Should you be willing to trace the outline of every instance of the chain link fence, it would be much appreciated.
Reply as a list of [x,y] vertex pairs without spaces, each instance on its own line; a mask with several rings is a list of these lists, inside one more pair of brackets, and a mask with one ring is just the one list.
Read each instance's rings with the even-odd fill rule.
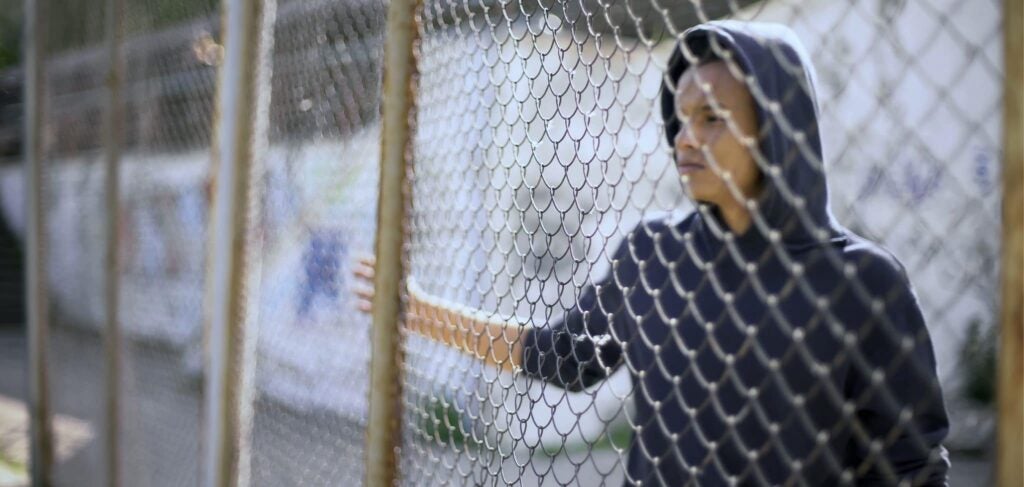
[[[26,483],[29,479],[28,422],[27,411],[19,400],[27,387],[25,359],[26,339],[25,335],[26,307],[24,291],[25,275],[25,251],[19,236],[18,224],[24,222],[24,215],[18,222],[11,219],[6,211],[0,211],[0,296],[0,366],[0,370],[13,372],[0,375],[0,484]],[[21,120],[21,69],[12,69],[0,75],[0,164],[6,167],[19,160],[21,137],[17,123]],[[17,24],[14,19],[2,19],[0,25],[4,45],[8,45],[19,33],[11,28]],[[0,53],[0,59],[7,64],[17,64],[17,55],[9,48]],[[6,202],[0,206],[7,209],[11,195],[4,189],[0,189],[0,198]],[[21,8],[12,8],[13,14],[21,16]]]
[[[210,135],[216,66],[201,49],[216,27],[217,2],[128,1],[124,4],[123,85],[119,105],[124,114],[123,129],[115,141],[121,146],[118,227],[118,322],[123,338],[116,351],[121,371],[116,388],[120,403],[118,434],[120,482],[132,485],[186,485],[198,482],[200,385],[199,356],[190,357],[191,342],[200,340]],[[51,311],[49,369],[57,449],[54,482],[64,485],[109,485],[116,482],[106,467],[108,370],[106,345],[111,338],[105,298],[108,236],[106,116],[109,110],[110,53],[105,43],[107,5],[54,1],[43,4],[48,22],[43,107],[45,185],[41,189],[47,227],[43,237]],[[24,233],[22,174],[7,170],[4,176],[5,214]],[[76,426],[65,432],[62,422]]]
[[[756,485],[921,484],[946,475],[946,446],[956,454],[949,475],[987,486],[996,424],[994,380],[999,304],[1003,58],[1001,5],[991,0],[573,1],[569,2],[424,0],[416,6],[413,135],[406,148],[405,221],[377,221],[380,173],[387,1],[277,0],[271,47],[266,150],[254,155],[253,202],[246,221],[260,248],[243,273],[259,277],[250,293],[256,361],[235,380],[254,383],[247,479],[257,485],[347,485],[365,482],[368,458],[371,316],[359,311],[359,260],[373,255],[377,225],[401,226],[404,234],[400,327],[400,432],[393,440],[401,484],[652,485]],[[46,291],[51,307],[48,367],[57,447],[54,477],[59,485],[110,485],[110,457],[124,485],[194,485],[214,445],[203,444],[211,355],[209,334],[211,234],[216,190],[217,101],[225,54],[221,1],[125,0],[117,222],[119,449],[108,457],[106,340],[111,339],[104,293],[109,147],[102,122],[110,109],[110,66],[105,6],[48,0],[43,151]],[[18,240],[26,239],[26,190],[22,168],[8,163],[0,168],[2,219]],[[22,122],[3,115],[0,143]],[[13,100],[0,107],[0,115],[25,108]],[[9,379],[0,393],[23,398]]]
[[[41,48],[51,57],[43,66],[44,93],[42,105],[44,124],[42,158],[42,185],[39,189],[42,213],[50,217],[41,228],[46,236],[41,243],[41,257],[49,263],[41,279],[49,288],[48,364],[50,401],[56,449],[52,479],[55,483],[71,483],[78,480],[98,485],[106,480],[102,470],[88,467],[103,464],[105,452],[98,446],[103,440],[105,376],[103,344],[108,337],[102,325],[105,315],[105,301],[102,283],[105,277],[104,244],[106,237],[104,195],[102,188],[104,160],[103,143],[103,121],[107,103],[103,95],[106,55],[101,46],[104,35],[104,13],[102,9],[76,9],[77,22],[65,22],[67,39],[57,30],[44,32],[45,45]],[[68,433],[61,428],[61,416],[77,423],[72,448],[67,448]],[[70,5],[53,2],[44,6],[52,11]],[[87,322],[75,320],[76,312],[93,319]],[[75,52],[92,45],[99,45],[80,56]],[[82,325],[87,323],[95,327],[88,331]]]
[[217,51],[213,39],[219,34],[219,2],[207,0],[188,2],[129,0],[124,3],[124,76],[123,91],[124,143],[120,156],[119,261],[119,321],[123,336],[122,445],[118,458],[123,485],[191,485],[199,482],[201,413],[203,401],[201,364],[204,284],[212,167],[210,156],[217,69]]
[[[1001,65],[999,4],[991,2],[683,2],[460,3],[427,1],[419,12],[416,136],[412,150],[407,289],[409,332],[404,338],[405,409],[402,463],[404,478],[473,485],[492,481],[555,484],[832,484],[858,481],[923,482],[945,468],[936,442],[946,430],[939,383],[952,418],[946,445],[984,450],[995,427],[985,405],[992,401],[993,332],[998,321],[999,158]],[[721,17],[786,25],[724,24],[691,34],[679,49],[687,27]],[[720,60],[721,73],[710,68],[680,82],[683,66],[700,64],[702,56]],[[737,162],[747,155],[764,176],[751,184]],[[727,218],[737,208],[752,215],[746,234]],[[719,87],[732,80],[750,99]],[[855,234],[886,247],[875,249]]]
[[253,460],[253,483],[266,486],[297,484],[355,485],[363,480],[363,445],[366,433],[369,357],[369,318],[356,310],[352,272],[359,258],[373,253],[379,138],[380,84],[386,4],[375,0],[282,2],[278,7],[274,38],[270,120],[270,149],[265,159],[262,218],[259,224],[263,244],[259,317],[259,356],[255,373],[263,395],[256,405]]

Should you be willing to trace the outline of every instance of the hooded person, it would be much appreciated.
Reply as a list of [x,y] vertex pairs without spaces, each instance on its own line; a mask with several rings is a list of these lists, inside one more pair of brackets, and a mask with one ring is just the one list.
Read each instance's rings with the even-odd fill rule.
[[[661,93],[661,116],[681,174],[699,208],[680,222],[647,221],[628,234],[613,255],[608,277],[586,287],[561,322],[528,330],[521,337],[521,366],[527,374],[575,391],[590,387],[624,364],[633,378],[633,437],[626,467],[626,483],[637,485],[945,485],[949,462],[941,443],[949,430],[930,338],[915,295],[901,264],[889,252],[839,226],[829,208],[813,68],[796,34],[780,25],[718,20],[686,30],[669,63]],[[732,161],[742,157],[713,145],[714,127],[726,128],[752,161],[748,176]],[[701,193],[718,184],[740,204],[731,206]],[[741,88],[731,100],[717,91],[729,82]],[[738,100],[749,105],[749,122],[744,120]]]

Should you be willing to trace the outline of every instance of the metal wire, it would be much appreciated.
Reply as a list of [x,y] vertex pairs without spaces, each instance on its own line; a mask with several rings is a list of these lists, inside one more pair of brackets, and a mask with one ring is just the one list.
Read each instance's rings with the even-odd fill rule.
[[[363,480],[370,368],[370,318],[358,311],[352,272],[360,256],[371,254],[376,225],[402,225],[405,232],[399,477],[404,484],[721,485],[917,484],[944,473],[943,449],[984,450],[996,426],[988,408],[998,275],[1000,111],[1002,78],[1000,5],[990,0],[660,1],[424,1],[418,9],[414,136],[409,146],[407,222],[376,221],[385,1],[279,0],[274,33],[269,149],[254,189],[262,198],[255,227],[261,239],[258,318],[251,484],[356,484]],[[213,181],[210,159],[217,73],[224,55],[218,1],[127,0],[120,229],[120,317],[124,331],[123,484],[186,485],[199,483],[202,388],[208,355],[203,330],[207,238]],[[58,452],[57,482],[103,486],[100,452],[103,318],[102,279],[104,56],[101,10],[82,5],[59,16],[68,25],[53,29],[46,84],[44,204],[48,226],[49,296],[55,307],[50,359]],[[700,118],[661,100],[680,101],[682,88],[706,103],[721,134],[745,148],[771,196],[751,198],[733,160],[698,140]],[[747,234],[734,230],[715,202],[695,203],[700,174],[682,177],[675,156],[685,147],[707,175],[731,171],[716,194],[742,201],[751,222]],[[756,110],[758,132],[745,132],[744,118],[707,68],[680,84],[680,55],[691,61],[715,53]],[[735,38],[752,39],[742,50],[716,34],[676,54],[689,27],[723,18],[783,24],[745,35],[748,24],[725,24]],[[14,234],[25,234],[19,171],[0,167],[0,204]],[[796,60],[803,44],[817,74],[805,74]]]
[[[882,452],[898,443],[944,471],[929,415],[940,409],[939,381],[955,421],[945,441],[957,447],[989,441],[991,422],[972,432],[960,418],[980,416],[960,392],[972,373],[960,357],[969,329],[989,329],[994,322],[998,199],[994,193],[998,124],[1000,78],[998,8],[990,2],[824,2],[815,5],[780,1],[725,8],[726,3],[662,4],[424,2],[421,13],[420,73],[410,227],[404,435],[403,478],[442,483],[660,484],[665,483],[815,484],[818,474],[846,484],[875,475],[896,483],[904,466]],[[829,250],[811,260],[786,241],[786,233],[828,230],[806,205],[821,195],[775,171],[795,157],[754,145],[757,165],[796,214],[780,228],[769,207],[750,206],[754,233],[771,245],[758,252],[715,216],[714,205],[695,208],[682,190],[657,104],[671,54],[689,26],[724,15],[733,19],[780,22],[794,29],[819,71],[815,107],[821,130],[788,111],[807,85],[774,90],[757,77],[740,77],[761,112],[761,130],[778,130],[814,173],[827,175],[832,210],[847,227],[882,244],[902,263],[880,281],[876,265]],[[906,408],[885,432],[864,418],[870,408]],[[890,310],[909,305],[913,313],[919,306],[931,337]],[[868,455],[856,462],[829,440],[845,434]],[[726,242],[720,254],[707,255],[696,241],[711,233]],[[850,384],[829,379],[840,371],[868,384],[863,395],[850,396]],[[849,411],[842,421],[822,423],[823,402]],[[772,46],[763,62],[792,66],[793,59]],[[724,59],[733,73],[754,74],[739,55]],[[524,338],[552,331],[550,347]],[[938,382],[928,360],[933,341],[938,362]],[[730,194],[744,201],[737,181],[726,181]],[[685,278],[688,266],[704,274],[698,282]],[[724,114],[729,130],[739,138],[738,122]],[[640,478],[632,463],[654,465]],[[851,301],[870,311],[850,316]],[[925,482],[926,468],[904,481]],[[923,396],[910,398],[902,387],[918,388]],[[815,154],[817,137],[823,139],[824,158]],[[915,291],[902,287],[903,271]],[[879,345],[895,353],[880,357]],[[764,372],[751,383],[751,369]]]
[[257,404],[254,440],[253,481],[255,485],[313,484],[348,485],[362,482],[369,385],[369,317],[356,311],[352,272],[358,259],[373,252],[379,149],[380,78],[386,4],[378,1],[293,1],[280,4],[275,32],[273,88],[271,106],[271,148],[266,160],[264,220],[259,224],[264,237],[257,384],[264,393]]
[[[117,268],[120,274],[120,322],[125,335],[121,379],[121,450],[123,485],[196,483],[199,462],[198,371],[189,372],[182,365],[181,350],[191,338],[200,339],[206,178],[214,67],[194,55],[193,40],[216,25],[206,2],[178,17],[150,2],[127,2],[125,18],[129,34],[125,49],[126,78],[121,103],[127,114],[126,131],[114,135],[123,148],[119,222]],[[77,427],[70,437],[58,430],[59,443],[70,445],[58,454],[55,477],[59,484],[107,485],[104,444],[104,349],[106,313],[103,296],[106,213],[105,209],[103,118],[107,111],[108,50],[104,45],[104,8],[82,5],[49,6],[60,14],[48,19],[52,57],[47,65],[46,114],[47,139],[45,196],[49,236],[48,290],[58,318],[53,323],[52,383],[59,418],[70,418]],[[174,27],[176,21],[195,18],[191,25]]]

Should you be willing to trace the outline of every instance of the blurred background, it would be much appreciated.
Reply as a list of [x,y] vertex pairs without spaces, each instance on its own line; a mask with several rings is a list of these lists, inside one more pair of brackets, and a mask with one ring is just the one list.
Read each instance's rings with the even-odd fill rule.
[[[994,393],[999,300],[1003,66],[1001,4],[994,0],[794,0],[671,2],[426,1],[419,12],[418,83],[406,278],[439,300],[499,317],[542,323],[573,305],[581,284],[607,271],[610,251],[640,220],[692,211],[680,188],[656,112],[657,94],[675,35],[706,17],[780,21],[795,30],[812,54],[817,70],[832,208],[841,223],[890,249],[906,266],[929,324],[953,426],[947,444],[953,453],[952,485],[990,485],[995,430]],[[253,184],[259,204],[249,223],[260,237],[259,273],[251,483],[259,485],[348,485],[363,482],[370,358],[368,317],[356,311],[351,274],[358,256],[372,253],[376,225],[382,67],[386,0],[278,0],[272,43],[268,146]],[[204,364],[204,303],[214,168],[211,161],[218,73],[224,54],[219,0],[124,0],[124,79],[119,228],[119,317],[123,333],[121,469],[125,485],[195,485],[200,481]],[[40,0],[45,6],[43,117],[45,276],[50,308],[49,386],[57,447],[54,477],[58,485],[106,485],[103,465],[105,172],[103,117],[109,103],[104,1]],[[404,336],[402,469],[406,483],[620,484],[628,435],[628,375],[624,369],[596,390],[568,393],[492,370],[453,350],[412,334]],[[24,276],[27,189],[23,161],[23,1],[0,0],[0,486],[27,485],[27,354]]]

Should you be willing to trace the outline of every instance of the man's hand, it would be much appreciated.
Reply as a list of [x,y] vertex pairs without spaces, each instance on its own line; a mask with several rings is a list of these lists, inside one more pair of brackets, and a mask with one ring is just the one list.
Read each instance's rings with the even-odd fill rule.
[[356,279],[356,284],[353,288],[357,298],[357,309],[361,312],[368,314],[372,313],[372,308],[374,295],[375,257],[371,255],[364,255],[357,260],[353,274]]

